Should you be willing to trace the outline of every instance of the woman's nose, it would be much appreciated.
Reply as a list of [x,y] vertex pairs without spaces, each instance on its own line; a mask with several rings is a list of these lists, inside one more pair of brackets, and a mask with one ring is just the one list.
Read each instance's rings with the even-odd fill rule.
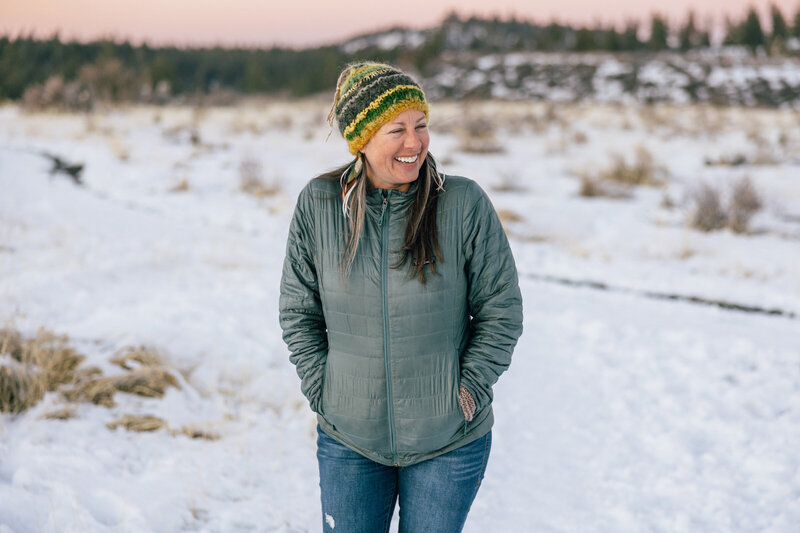
[[412,131],[406,134],[405,138],[404,147],[411,149],[411,148],[416,149],[420,148],[422,143],[416,130],[412,130]]

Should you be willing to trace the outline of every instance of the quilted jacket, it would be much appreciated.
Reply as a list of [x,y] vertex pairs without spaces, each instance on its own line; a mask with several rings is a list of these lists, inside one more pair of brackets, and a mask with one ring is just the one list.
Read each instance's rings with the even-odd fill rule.
[[[426,284],[408,276],[408,265],[392,268],[397,261],[417,183],[413,183],[406,194],[396,190],[371,189],[368,193],[364,232],[347,280],[342,277],[340,263],[347,233],[347,222],[342,212],[340,183],[320,178],[311,181],[300,194],[290,226],[280,292],[280,324],[305,395],[323,430],[331,437],[372,460],[386,465],[407,466],[452,450],[486,434],[492,426],[492,386],[509,365],[514,347],[522,331],[522,305],[515,265],[504,231],[489,199],[476,183],[465,178],[448,176],[438,202],[437,219],[438,237],[443,257],[435,274],[426,271]],[[477,404],[474,418],[467,423],[458,402],[459,385],[468,389]]]

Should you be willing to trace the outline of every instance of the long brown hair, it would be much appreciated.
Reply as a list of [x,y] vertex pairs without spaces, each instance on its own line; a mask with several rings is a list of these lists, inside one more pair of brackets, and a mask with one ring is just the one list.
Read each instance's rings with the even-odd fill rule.
[[[420,169],[416,194],[407,221],[403,245],[399,252],[403,255],[391,268],[401,268],[404,264],[409,263],[408,274],[410,278],[417,277],[422,284],[426,283],[425,266],[429,266],[430,273],[437,273],[437,263],[443,260],[438,238],[436,215],[439,194],[443,191],[445,175],[438,172],[433,156],[428,153]],[[366,196],[369,185],[365,170],[362,168],[351,193],[343,201],[343,211],[348,220],[348,234],[346,244],[340,262],[343,277],[347,279],[362,235],[366,208]],[[345,174],[349,172],[358,158],[348,164],[320,175],[319,178],[340,181]]]

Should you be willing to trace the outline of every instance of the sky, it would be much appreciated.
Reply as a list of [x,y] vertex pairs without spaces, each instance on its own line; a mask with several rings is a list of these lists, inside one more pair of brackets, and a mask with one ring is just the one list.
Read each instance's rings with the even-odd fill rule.
[[662,0],[616,0],[612,2],[598,2],[594,0],[492,0],[491,5],[485,0],[406,0],[396,3],[355,0],[324,1],[294,0],[280,3],[270,0],[141,0],[0,0],[0,35],[23,35],[50,36],[58,32],[62,40],[85,40],[106,37],[138,43],[185,45],[260,46],[280,45],[300,47],[338,42],[357,35],[397,25],[414,28],[434,26],[455,9],[462,16],[479,15],[506,18],[511,16],[543,23],[554,20],[575,25],[599,23],[621,25],[630,18],[646,22],[653,12],[663,13],[673,24],[683,20],[690,9],[694,9],[700,20],[722,25],[725,15],[740,20],[751,5],[757,7],[766,21],[770,3],[777,5],[790,20],[800,7],[800,0],[671,0],[666,6]]

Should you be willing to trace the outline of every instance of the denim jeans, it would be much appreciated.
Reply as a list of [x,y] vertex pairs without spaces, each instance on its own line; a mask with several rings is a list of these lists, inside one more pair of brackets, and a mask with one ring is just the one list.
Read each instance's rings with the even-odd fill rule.
[[399,497],[399,533],[456,533],[462,530],[469,510],[483,478],[491,446],[491,432],[475,441],[437,457],[406,467],[385,466],[364,457],[331,438],[318,427],[318,447],[317,456],[319,464],[323,527],[324,533],[371,533],[388,532],[395,505]]

